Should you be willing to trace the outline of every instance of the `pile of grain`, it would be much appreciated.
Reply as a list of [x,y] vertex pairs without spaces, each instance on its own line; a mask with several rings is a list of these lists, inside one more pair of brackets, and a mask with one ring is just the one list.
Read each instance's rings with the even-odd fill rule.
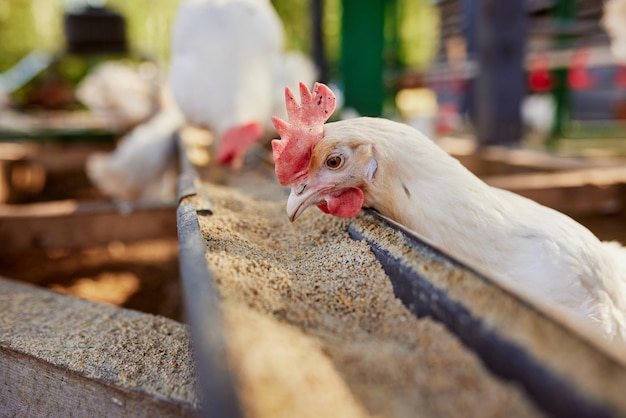
[[213,205],[213,215],[199,217],[207,251],[206,258],[221,293],[226,336],[246,415],[250,417],[315,417],[330,416],[353,417],[455,417],[540,416],[517,386],[500,381],[486,371],[478,359],[441,326],[427,319],[418,320],[409,313],[394,295],[391,284],[366,243],[351,240],[347,232],[348,221],[310,209],[291,225],[284,212],[284,194],[263,197],[257,186],[254,194],[226,186],[206,185]]

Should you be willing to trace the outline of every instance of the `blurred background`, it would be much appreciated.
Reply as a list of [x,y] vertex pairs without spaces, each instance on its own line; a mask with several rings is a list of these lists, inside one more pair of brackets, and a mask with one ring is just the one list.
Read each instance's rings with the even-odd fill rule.
[[[383,116],[406,121],[434,136],[460,132],[476,134],[482,144],[559,146],[558,139],[577,138],[586,141],[560,143],[560,149],[590,145],[589,138],[622,151],[624,142],[611,139],[626,137],[626,68],[611,51],[611,38],[603,21],[604,2],[591,0],[516,0],[505,7],[493,1],[467,0],[277,0],[271,1],[282,20],[286,34],[286,48],[303,52],[317,63],[319,80],[336,84],[345,94],[345,107],[362,115]],[[4,89],[5,106],[20,109],[77,109],[85,106],[73,90],[99,62],[123,58],[142,66],[142,76],[161,83],[168,66],[171,26],[179,1],[164,0],[155,5],[147,0],[124,1],[118,0],[4,0],[0,6],[0,89]],[[106,9],[111,15],[101,17],[100,39],[90,39],[88,18],[81,16],[87,6]],[[613,20],[626,19],[626,13],[614,7]],[[619,35],[613,35],[614,43],[619,42]]]
[[[301,52],[314,63],[318,80],[331,84],[341,100],[339,117],[381,116],[408,123],[432,138],[488,183],[520,193],[577,218],[601,238],[626,241],[625,191],[626,173],[626,0],[272,0],[284,27],[286,49]],[[88,178],[84,165],[92,153],[111,152],[130,130],[153,117],[171,99],[163,89],[170,61],[170,33],[180,0],[1,0],[0,5],[0,236],[4,246],[0,252],[0,273],[83,296],[102,294],[102,287],[128,288],[129,296],[141,288],[149,294],[135,303],[151,305],[145,301],[177,291],[177,254],[173,188],[177,172],[168,180],[169,193],[158,200],[167,206],[131,208],[138,217],[120,217],[119,207]],[[177,318],[179,306],[165,306],[159,313]],[[132,247],[129,242],[152,240],[144,246]],[[82,228],[83,236],[67,234]],[[43,223],[30,229],[36,219]],[[125,306],[135,307],[124,297]]]

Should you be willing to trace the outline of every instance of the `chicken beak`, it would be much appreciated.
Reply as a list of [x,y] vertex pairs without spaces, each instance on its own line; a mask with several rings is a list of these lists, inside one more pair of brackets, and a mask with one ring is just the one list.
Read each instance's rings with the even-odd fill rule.
[[287,214],[291,222],[295,221],[309,206],[315,205],[321,203],[325,200],[321,195],[322,190],[318,188],[307,188],[306,184],[302,184],[292,187],[291,192],[288,198],[286,206]]

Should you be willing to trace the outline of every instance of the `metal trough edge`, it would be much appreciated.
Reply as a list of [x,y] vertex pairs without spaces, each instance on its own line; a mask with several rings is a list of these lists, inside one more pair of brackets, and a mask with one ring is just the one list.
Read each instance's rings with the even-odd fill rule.
[[[576,350],[574,357],[582,353],[589,354],[590,360],[599,371],[613,368],[612,382],[626,382],[626,368],[623,362],[602,350],[586,336],[578,335],[568,326],[537,307],[495,281],[485,277],[442,252],[434,246],[397,224],[367,209],[366,215],[358,217],[347,229],[353,240],[365,240],[391,280],[395,294],[413,314],[419,317],[427,316],[442,324],[482,361],[488,370],[500,379],[516,383],[523,388],[529,399],[548,416],[589,417],[626,417],[626,401],[620,401],[613,393],[603,396],[599,390],[590,390],[580,378],[564,375],[563,370],[546,360],[550,355],[538,354],[536,348],[497,329],[483,316],[475,314],[462,298],[451,297],[446,288],[433,283],[425,272],[418,272],[388,250],[385,243],[369,236],[359,225],[373,223],[367,218],[376,217],[375,228],[390,228],[400,233],[404,241],[413,251],[426,252],[430,258],[446,265],[451,269],[461,270],[501,292],[533,315],[535,321],[545,321],[566,343],[564,349],[572,348]],[[187,320],[190,326],[199,380],[198,390],[204,416],[243,417],[234,379],[228,364],[217,292],[205,258],[205,247],[197,217],[211,213],[210,203],[183,151],[181,157],[182,173],[179,180],[179,205],[177,211],[181,272]]]
[[206,417],[220,417],[237,418],[243,415],[235,387],[235,383],[230,371],[224,337],[218,299],[219,297],[205,259],[205,247],[198,220],[198,212],[192,199],[196,192],[194,185],[195,179],[191,165],[185,157],[184,147],[179,146],[182,171],[179,180],[177,217],[180,265],[186,321],[190,327],[192,344],[197,378],[197,389],[201,404],[201,416]]
[[[551,417],[603,417],[626,416],[626,411],[615,405],[588,395],[578,381],[573,381],[560,374],[543,361],[535,356],[532,349],[519,342],[509,338],[478,315],[474,315],[461,298],[451,298],[445,286],[438,286],[429,276],[429,271],[418,271],[388,250],[385,245],[361,230],[358,221],[349,225],[348,233],[355,240],[365,240],[389,277],[396,295],[417,318],[429,317],[444,326],[459,339],[462,344],[475,353],[487,368],[497,377],[519,384],[533,403]],[[428,253],[429,257],[442,263],[450,268],[466,271],[476,278],[498,288],[497,284],[447,255],[400,225],[368,209],[368,215],[380,221],[379,227],[387,227],[400,233],[406,243],[412,250]],[[592,345],[586,339],[572,333],[569,329],[517,296],[503,289],[511,297],[544,320],[552,322],[577,344]],[[625,374],[624,367],[611,356],[592,347],[604,362],[611,362]]]

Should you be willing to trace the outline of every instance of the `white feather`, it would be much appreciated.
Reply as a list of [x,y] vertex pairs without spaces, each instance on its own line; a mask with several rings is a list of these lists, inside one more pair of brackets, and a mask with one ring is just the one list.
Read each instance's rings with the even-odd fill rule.
[[128,201],[140,199],[147,200],[166,200],[173,199],[173,190],[163,185],[161,181],[173,161],[175,146],[175,134],[183,124],[184,120],[182,115],[176,107],[172,106],[163,110],[147,122],[137,127],[122,139],[115,151],[111,153],[95,153],[89,156],[86,163],[86,172],[91,181],[105,194],[117,200]]
[[148,190],[158,183],[162,173],[166,171],[174,148],[173,135],[185,122],[212,131],[217,147],[223,134],[231,128],[252,122],[259,122],[267,128],[271,126],[272,113],[284,114],[284,89],[287,84],[296,87],[298,79],[312,84],[315,76],[314,67],[309,59],[300,54],[283,52],[283,27],[269,0],[183,0],[173,25],[171,66],[169,72],[169,87],[180,111],[174,106],[170,106],[144,125],[137,128],[127,136],[112,155],[93,155],[87,166],[89,177],[104,193],[117,199],[130,200],[145,198]]
[[170,70],[170,84],[176,101],[189,122],[212,130],[220,138],[229,128],[251,122],[270,121],[275,92],[275,67],[283,51],[283,31],[280,19],[268,0],[186,0],[181,5],[173,27],[172,40],[172,60]]
[[622,63],[626,63],[626,0],[607,0],[604,5],[604,11],[602,21],[604,27],[608,33],[611,39],[611,49],[616,60]]
[[568,308],[582,317],[598,324],[609,338],[626,341],[626,251],[617,244],[602,243],[587,229],[567,216],[516,194],[487,185],[429,139],[409,126],[381,119],[360,118],[325,124],[325,139],[338,138],[361,139],[372,144],[377,167],[373,180],[368,184],[364,205],[375,208],[384,215],[428,238],[443,250],[486,274]]

